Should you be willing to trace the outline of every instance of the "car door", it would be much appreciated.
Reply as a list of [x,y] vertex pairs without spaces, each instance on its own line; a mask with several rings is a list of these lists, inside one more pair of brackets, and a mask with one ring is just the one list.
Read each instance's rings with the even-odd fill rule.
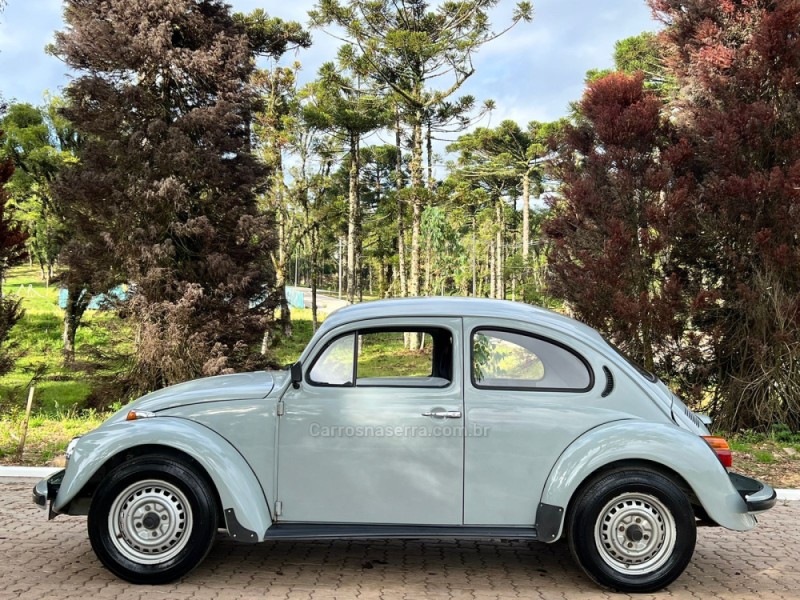
[[[585,432],[601,424],[631,416],[618,411],[601,396],[605,382],[601,364],[591,364],[587,357],[594,356],[578,343],[543,327],[511,321],[465,318],[465,425],[468,430],[486,431],[486,435],[465,437],[465,525],[533,526],[544,483],[553,465],[568,445]],[[602,382],[598,383],[596,373],[601,373]]]
[[[278,494],[281,510],[278,520],[292,522],[456,525],[463,522],[463,445],[462,326],[460,318],[377,319],[339,327],[317,341],[303,367],[303,379],[297,389],[289,388],[283,398],[283,415],[279,418],[278,445]],[[408,350],[406,341],[416,340],[416,348]]]

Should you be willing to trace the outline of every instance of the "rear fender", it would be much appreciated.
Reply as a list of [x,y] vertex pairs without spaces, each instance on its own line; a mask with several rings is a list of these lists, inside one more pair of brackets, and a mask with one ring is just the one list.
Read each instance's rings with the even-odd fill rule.
[[616,463],[644,461],[676,473],[687,483],[709,517],[718,524],[732,530],[745,531],[754,527],[756,522],[740,495],[731,483],[727,472],[711,449],[702,438],[672,425],[629,420],[599,426],[585,433],[571,444],[562,454],[552,469],[544,488],[536,521],[548,522],[546,541],[554,541],[560,538],[566,513],[570,503],[579,487],[597,472]]
[[53,509],[59,512],[75,499],[103,465],[119,454],[141,446],[159,446],[178,450],[194,458],[207,472],[218,493],[229,533],[240,541],[254,542],[263,540],[264,533],[272,522],[268,501],[252,469],[242,456],[229,442],[207,427],[186,419],[167,417],[150,418],[107,424],[80,438],[68,463],[63,481],[54,502]]

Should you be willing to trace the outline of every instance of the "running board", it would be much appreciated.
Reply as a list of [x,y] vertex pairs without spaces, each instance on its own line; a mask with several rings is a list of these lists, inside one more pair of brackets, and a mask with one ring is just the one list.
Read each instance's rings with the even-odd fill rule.
[[268,528],[264,536],[264,540],[290,539],[295,540],[344,539],[435,538],[469,538],[476,539],[499,538],[538,540],[536,529],[524,527],[486,527],[464,526],[431,526],[336,524],[279,523]]

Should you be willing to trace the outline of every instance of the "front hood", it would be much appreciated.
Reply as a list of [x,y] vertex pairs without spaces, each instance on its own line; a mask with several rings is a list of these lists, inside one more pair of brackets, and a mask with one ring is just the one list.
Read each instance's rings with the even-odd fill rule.
[[184,405],[229,400],[259,399],[267,397],[274,387],[274,376],[270,373],[262,371],[209,377],[190,381],[168,387],[143,396],[124,408],[110,419],[115,421],[119,417],[124,419],[130,409],[155,412]]

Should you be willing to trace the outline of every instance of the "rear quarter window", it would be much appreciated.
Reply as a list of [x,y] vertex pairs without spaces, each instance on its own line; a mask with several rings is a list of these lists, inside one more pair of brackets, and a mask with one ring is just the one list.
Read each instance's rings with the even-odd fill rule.
[[524,332],[504,329],[481,328],[473,331],[471,338],[471,373],[473,385],[478,388],[541,391],[586,392],[593,386],[594,376],[588,362],[576,351],[556,341]]

